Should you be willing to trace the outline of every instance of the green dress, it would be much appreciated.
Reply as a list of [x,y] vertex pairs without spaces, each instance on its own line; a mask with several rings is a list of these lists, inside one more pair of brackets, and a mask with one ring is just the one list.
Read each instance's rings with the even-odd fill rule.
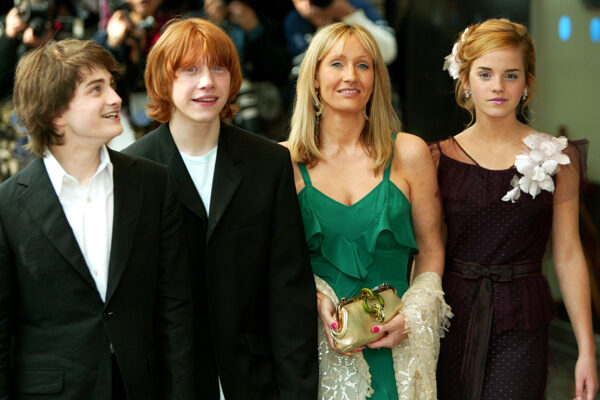
[[[398,187],[389,180],[391,164],[384,170],[383,179],[374,189],[353,205],[347,206],[328,197],[313,186],[306,165],[298,164],[306,187],[298,195],[313,272],[328,283],[339,298],[355,296],[364,287],[372,288],[383,283],[393,285],[401,297],[408,287],[407,270],[411,257],[418,252],[414,236],[409,201]],[[372,379],[371,383],[374,393],[370,399],[398,399],[391,349],[364,349],[363,354],[368,364]]]

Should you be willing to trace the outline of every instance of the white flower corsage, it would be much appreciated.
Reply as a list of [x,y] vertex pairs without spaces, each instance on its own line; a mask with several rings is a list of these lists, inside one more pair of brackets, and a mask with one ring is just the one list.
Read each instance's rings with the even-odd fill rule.
[[543,190],[553,193],[555,188],[554,182],[552,178],[556,173],[559,165],[566,165],[570,163],[569,157],[561,152],[567,147],[568,142],[566,137],[562,136],[558,138],[546,134],[537,133],[528,136],[522,140],[528,148],[523,153],[516,156],[515,167],[523,176],[519,178],[516,174],[511,181],[511,185],[513,188],[506,193],[502,200],[514,202],[520,198],[521,191],[529,194],[534,198]]
[[459,72],[460,66],[462,62],[457,56],[459,42],[464,42],[465,36],[469,29],[468,26],[463,32],[460,40],[455,43],[450,54],[445,57],[444,61],[443,70],[448,70],[449,75],[455,80],[460,78]]
[[457,57],[458,42],[454,44],[454,45],[451,53],[445,57],[444,61],[443,70],[448,70],[449,75],[455,80],[459,78],[459,70],[461,62]]

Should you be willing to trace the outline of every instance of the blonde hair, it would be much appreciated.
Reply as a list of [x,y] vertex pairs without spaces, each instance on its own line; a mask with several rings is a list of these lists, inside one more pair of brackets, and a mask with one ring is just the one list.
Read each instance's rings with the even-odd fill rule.
[[464,82],[468,82],[469,76],[473,62],[485,54],[495,51],[516,48],[521,51],[525,71],[526,85],[528,92],[527,98],[519,104],[518,112],[527,120],[525,112],[535,91],[536,80],[535,75],[535,48],[532,39],[524,25],[505,19],[489,19],[481,23],[470,25],[465,31],[461,39],[457,41],[458,46],[456,56],[460,63],[459,72],[460,78],[455,81],[455,95],[457,103],[471,114],[471,124],[474,119],[474,104],[472,98],[467,98],[464,93]]
[[372,160],[372,167],[376,171],[390,163],[393,156],[394,143],[393,134],[400,129],[400,122],[391,104],[391,88],[389,75],[378,46],[372,35],[364,28],[358,25],[340,22],[325,27],[314,36],[303,60],[298,78],[289,139],[289,145],[292,158],[295,162],[300,162],[310,166],[315,165],[322,157],[319,148],[319,130],[318,117],[315,108],[319,108],[319,102],[314,83],[316,75],[320,62],[339,41],[345,44],[350,37],[356,38],[367,51],[373,60],[374,78],[373,92],[367,106],[366,112],[369,117],[361,135],[362,143]]

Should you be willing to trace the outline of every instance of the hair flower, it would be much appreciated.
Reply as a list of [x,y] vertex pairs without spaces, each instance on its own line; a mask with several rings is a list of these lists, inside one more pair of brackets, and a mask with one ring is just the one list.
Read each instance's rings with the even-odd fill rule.
[[452,52],[444,58],[443,70],[448,70],[449,75],[455,80],[460,78],[459,72],[462,61],[457,57],[459,42],[464,42],[467,33],[470,27],[467,27],[463,32],[459,41],[453,44]]
[[461,62],[457,57],[458,43],[455,43],[451,53],[445,57],[444,65],[443,66],[443,70],[448,70],[449,75],[455,80],[459,78],[459,70]]
[[557,138],[546,134],[538,133],[530,135],[523,139],[526,148],[524,152],[516,156],[515,166],[522,175],[520,178],[516,174],[510,182],[512,189],[508,191],[502,199],[504,201],[511,201],[513,204],[520,196],[520,192],[524,192],[529,194],[534,198],[543,190],[553,193],[555,188],[554,182],[552,178],[557,172],[559,165],[565,165],[570,163],[569,157],[561,152],[567,147],[568,142],[565,136]]

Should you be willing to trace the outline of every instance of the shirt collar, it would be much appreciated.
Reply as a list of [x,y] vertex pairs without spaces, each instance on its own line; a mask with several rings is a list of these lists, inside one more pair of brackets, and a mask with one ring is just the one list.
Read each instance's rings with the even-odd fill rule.
[[[49,149],[46,149],[43,160],[51,182],[57,194],[60,194],[65,180],[69,180],[78,183],[77,179],[68,174],[63,168]],[[106,146],[105,145],[100,148],[100,161],[97,169],[92,178],[106,170],[108,173],[112,182],[113,170],[113,166]]]

